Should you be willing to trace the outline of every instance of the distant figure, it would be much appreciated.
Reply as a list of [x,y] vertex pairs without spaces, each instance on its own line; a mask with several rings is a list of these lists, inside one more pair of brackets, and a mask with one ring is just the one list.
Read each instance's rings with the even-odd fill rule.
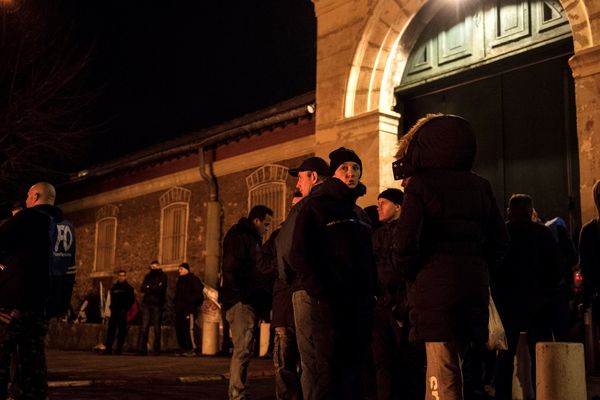
[[552,332],[554,340],[560,342],[566,342],[571,341],[571,312],[569,303],[573,296],[574,274],[574,268],[578,261],[578,255],[573,242],[566,223],[561,217],[556,217],[545,222],[545,225],[550,228],[556,243],[558,252],[559,279],[558,283],[551,296],[551,307],[553,310],[551,324]]
[[505,329],[508,345],[508,351],[499,351],[496,365],[495,378],[496,400],[512,400],[513,365],[520,333],[526,331],[532,366],[532,377],[535,377],[535,343],[542,341],[552,341],[551,326],[552,316],[554,312],[552,299],[560,279],[557,245],[549,228],[541,224],[532,221],[533,202],[531,197],[525,194],[513,194],[509,200],[507,228],[510,236],[509,250],[501,266],[493,273],[491,285],[494,301]]
[[588,305],[591,301],[592,306],[593,322],[596,327],[600,326],[600,180],[593,185],[593,196],[597,211],[597,216],[585,224],[581,231],[579,243],[580,263],[581,270],[583,277],[585,298]]
[[150,264],[150,270],[145,276],[141,286],[141,291],[143,294],[143,298],[141,306],[142,318],[142,324],[140,328],[139,343],[139,355],[146,355],[148,350],[148,336],[151,323],[154,331],[154,342],[153,351],[154,355],[159,355],[161,350],[161,331],[163,308],[166,300],[167,282],[167,276],[162,270],[157,260],[153,260]]
[[[110,288],[110,317],[108,323],[107,334],[104,354],[111,355],[109,354],[121,355],[127,332],[127,313],[132,306],[135,300],[134,291],[133,287],[127,282],[127,275],[125,270],[118,270],[118,281]],[[116,335],[117,340],[116,343],[116,348],[113,353],[113,347]]]
[[197,319],[197,311],[204,301],[203,292],[204,286],[199,278],[191,272],[189,264],[184,262],[178,267],[179,276],[177,280],[174,302],[176,318],[176,330],[179,346],[181,350],[177,355],[190,356],[194,356],[199,354],[200,349],[198,341]]
[[411,335],[414,339],[425,342],[427,362],[426,379],[426,400],[441,399],[450,400],[463,399],[463,378],[461,366],[468,344],[473,343],[482,346],[488,339],[489,268],[494,267],[504,252],[508,242],[506,229],[489,182],[471,171],[476,153],[476,138],[471,126],[465,119],[453,115],[433,114],[419,120],[402,139],[393,168],[395,179],[403,179],[404,195],[402,210],[395,234],[393,262],[397,271],[409,281],[408,298],[410,310]]
[[262,242],[262,238],[268,229],[271,223],[273,211],[264,205],[256,205],[250,211],[247,218],[242,218],[228,230],[223,242],[223,256],[222,267],[223,279],[222,292],[223,306],[226,311],[226,317],[230,325],[233,344],[233,351],[230,367],[230,374],[228,394],[230,400],[242,400],[247,399],[247,371],[252,352],[259,315],[263,309],[265,300],[270,304],[271,298],[264,293],[260,284],[260,274],[256,266],[256,253]]
[[[68,309],[71,293],[75,278],[75,242],[72,227],[67,228],[60,224],[64,221],[62,211],[54,205],[56,194],[55,188],[49,183],[41,182],[33,185],[27,193],[26,208],[15,215],[0,227],[0,329],[3,333],[0,337],[0,398],[6,398],[11,355],[18,346],[21,375],[22,398],[33,399],[47,399],[47,375],[44,340],[48,329],[48,319]],[[60,281],[62,290],[59,297],[49,297],[58,282],[50,279],[49,265],[53,265],[55,257],[55,249],[51,248],[51,242],[55,242],[56,252],[60,252],[62,262],[69,264],[69,273]],[[49,234],[51,226],[61,226],[59,237]]]

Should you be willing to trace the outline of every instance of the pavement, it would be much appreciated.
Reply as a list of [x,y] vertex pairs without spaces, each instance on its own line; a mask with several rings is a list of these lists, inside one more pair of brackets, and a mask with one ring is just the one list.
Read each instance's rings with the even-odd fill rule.
[[[230,357],[206,356],[185,357],[167,353],[159,356],[141,356],[133,354],[115,355],[102,355],[93,352],[48,350],[47,357],[49,388],[97,386],[104,386],[128,384],[172,384],[195,383],[209,381],[223,381],[229,379],[229,369]],[[265,359],[253,358],[250,363],[248,374],[250,378],[270,377],[274,375],[272,359]]]

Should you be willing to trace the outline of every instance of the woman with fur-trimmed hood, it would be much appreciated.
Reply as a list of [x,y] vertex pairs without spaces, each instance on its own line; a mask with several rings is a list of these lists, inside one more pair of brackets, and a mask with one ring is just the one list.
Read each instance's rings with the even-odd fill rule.
[[487,340],[488,324],[489,270],[503,254],[508,244],[508,236],[489,182],[471,171],[476,151],[476,139],[470,124],[464,119],[455,115],[431,114],[417,122],[400,144],[394,168],[395,179],[404,179],[405,192],[402,212],[398,224],[393,247],[395,268],[411,282],[408,293],[412,338],[425,342],[427,357],[427,398],[463,399],[461,360],[468,343],[484,344]]

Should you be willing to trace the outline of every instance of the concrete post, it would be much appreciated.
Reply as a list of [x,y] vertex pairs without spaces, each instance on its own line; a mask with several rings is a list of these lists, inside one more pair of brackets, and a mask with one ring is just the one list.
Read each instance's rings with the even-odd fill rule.
[[583,344],[579,343],[545,342],[536,343],[536,398],[539,400],[586,400],[587,396],[586,391],[586,380]]
[[[217,201],[209,201],[207,205],[207,219],[205,269],[205,274],[204,279],[205,283],[213,288],[217,288],[219,272],[221,222],[221,204]],[[219,344],[219,323],[212,321],[203,321],[202,334],[202,354],[207,355],[214,355],[218,352]]]

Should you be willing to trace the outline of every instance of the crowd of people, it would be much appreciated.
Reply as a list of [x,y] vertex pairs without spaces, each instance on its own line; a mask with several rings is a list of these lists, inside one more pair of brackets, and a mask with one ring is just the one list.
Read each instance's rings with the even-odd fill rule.
[[[542,341],[570,341],[573,318],[571,303],[574,267],[579,262],[586,286],[585,305],[596,305],[600,300],[600,218],[594,219],[583,227],[577,251],[565,222],[560,218],[542,221],[534,208],[533,199],[527,194],[512,194],[504,221],[489,182],[472,171],[476,150],[475,135],[468,121],[455,115],[436,114],[420,119],[401,140],[392,170],[396,180],[402,180],[401,188],[388,188],[377,195],[376,213],[369,214],[355,203],[365,192],[362,160],[354,150],[341,147],[329,153],[329,162],[312,156],[288,172],[297,180],[290,213],[263,244],[263,238],[272,225],[273,210],[259,204],[230,228],[224,238],[219,293],[226,333],[231,333],[232,348],[228,394],[230,400],[248,399],[248,367],[255,350],[259,321],[271,321],[276,398],[282,400],[499,399],[511,399],[514,359],[520,334],[526,332],[535,377],[535,343]],[[25,208],[0,225],[0,398],[7,398],[11,359],[18,357],[26,398],[47,398],[44,340],[49,319],[65,308],[65,292],[70,296],[75,268],[74,231],[54,203],[56,193],[51,184],[41,182],[30,188]],[[197,310],[204,300],[202,282],[184,262],[179,267],[174,300],[177,337],[181,355],[198,355]],[[140,289],[142,295],[138,353],[147,356],[150,326],[154,328],[153,355],[161,353],[161,329],[168,281],[157,260],[151,262]],[[135,300],[134,289],[127,281],[127,272],[120,269],[116,283],[110,288],[110,312],[104,354],[121,354]],[[507,338],[507,349],[490,351],[487,345],[490,296],[494,299]],[[60,248],[62,258],[69,256],[63,275],[48,273],[48,248]],[[592,189],[600,216],[600,182]],[[61,291],[53,308],[47,301],[59,286]],[[48,275],[50,282],[31,277]]]
[[[228,321],[232,323],[233,347],[229,400],[247,399],[247,372],[257,321],[266,317],[267,292],[271,281],[272,317],[275,335],[273,358],[276,373],[275,388],[278,399],[511,399],[514,359],[520,334],[525,331],[531,355],[531,375],[535,377],[535,343],[542,341],[571,341],[573,272],[579,258],[566,223],[560,217],[543,222],[534,209],[533,200],[528,194],[514,194],[509,198],[506,222],[502,216],[489,182],[472,171],[476,150],[475,135],[469,123],[459,116],[435,114],[419,120],[401,141],[393,171],[396,179],[402,179],[402,188],[388,188],[378,195],[376,214],[368,214],[355,203],[364,193],[362,160],[353,150],[341,147],[329,154],[329,162],[312,156],[288,172],[298,180],[290,213],[262,246],[260,237],[273,212],[261,206],[231,229],[230,233],[247,228],[245,241],[239,238],[224,247],[223,281]],[[582,272],[589,288],[595,288],[600,264],[600,225],[596,219],[583,228],[580,246]],[[492,295],[505,330],[507,349],[488,349],[489,300]],[[598,301],[597,289],[588,289],[590,301]],[[597,204],[599,187],[597,183],[594,189]]]

